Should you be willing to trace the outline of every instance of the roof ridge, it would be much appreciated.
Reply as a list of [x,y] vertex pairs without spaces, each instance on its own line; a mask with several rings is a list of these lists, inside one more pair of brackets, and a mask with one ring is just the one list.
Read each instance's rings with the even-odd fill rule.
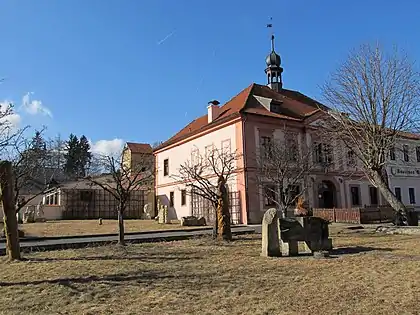
[[246,106],[252,94],[253,89],[254,90],[256,83],[253,82],[250,86],[246,87],[251,89],[249,90],[248,95],[249,96],[247,96],[243,106],[240,110],[241,113],[242,111]]

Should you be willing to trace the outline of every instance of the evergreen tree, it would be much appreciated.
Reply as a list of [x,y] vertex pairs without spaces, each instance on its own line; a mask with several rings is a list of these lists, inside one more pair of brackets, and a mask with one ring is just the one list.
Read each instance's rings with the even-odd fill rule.
[[64,169],[65,173],[73,177],[85,177],[92,158],[92,154],[90,151],[90,145],[88,139],[83,135],[79,138],[73,134],[71,134],[66,144],[65,164]]
[[47,151],[46,143],[42,135],[41,131],[36,130],[34,137],[32,139],[30,147],[33,151],[38,152],[43,152]]
[[78,165],[77,160],[78,162],[79,141],[77,136],[73,134],[70,134],[69,139],[66,143],[66,152],[64,155],[65,159],[64,170],[65,173],[70,176],[75,177],[77,176]]
[[22,158],[19,166],[26,168],[32,168],[36,171],[39,171],[44,168],[48,159],[48,152],[45,141],[42,135],[42,131],[36,131],[35,134],[24,151],[22,153]]
[[79,141],[79,151],[78,170],[79,176],[83,176],[83,177],[87,175],[87,171],[90,164],[92,158],[92,154],[90,151],[90,145],[88,139],[83,135],[82,135]]

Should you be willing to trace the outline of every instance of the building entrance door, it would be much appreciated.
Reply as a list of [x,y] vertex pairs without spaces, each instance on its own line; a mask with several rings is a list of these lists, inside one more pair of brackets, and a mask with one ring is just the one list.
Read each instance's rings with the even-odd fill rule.
[[331,181],[322,181],[319,186],[318,193],[319,203],[319,207],[322,208],[333,208],[337,206],[336,203],[336,189],[334,185]]

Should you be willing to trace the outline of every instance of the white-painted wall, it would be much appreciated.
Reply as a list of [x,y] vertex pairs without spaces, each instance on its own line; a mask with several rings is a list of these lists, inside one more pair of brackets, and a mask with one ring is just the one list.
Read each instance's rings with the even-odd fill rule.
[[62,218],[63,208],[60,206],[52,206],[46,205],[43,207],[44,217],[47,221],[54,220],[61,220]]
[[[409,188],[414,188],[415,194],[415,202],[414,206],[420,206],[420,161],[417,160],[416,147],[420,147],[420,140],[401,139],[395,147],[395,153],[396,157],[395,161],[388,159],[387,168],[389,179],[390,188],[395,194],[395,187],[401,187],[401,192],[402,202],[406,205],[410,205],[409,194]],[[404,161],[404,155],[402,149],[404,145],[408,145],[409,162]]]
[[[370,205],[371,203],[369,188],[373,184],[368,180],[362,178],[362,165],[360,161],[356,160],[356,166],[348,166],[348,160],[347,149],[344,144],[337,140],[331,139],[327,142],[333,145],[334,166],[329,168],[325,176],[319,176],[319,171],[315,168],[313,174],[309,175],[316,181],[321,178],[329,177],[335,180],[337,192],[337,197],[340,207],[352,207],[351,199],[350,186],[355,185],[359,186],[361,206]],[[409,194],[409,188],[414,188],[416,205],[420,206],[420,161],[417,162],[416,147],[420,145],[420,140],[400,139],[396,147],[396,157],[395,161],[388,160],[387,165],[390,187],[394,193],[396,187],[401,187],[402,200],[404,204],[410,205]],[[303,134],[298,133],[298,143],[302,153],[304,144],[312,148],[312,142],[318,140],[317,135],[308,130],[304,138]],[[314,191],[312,184],[308,188],[305,197],[311,206],[316,206],[318,197]],[[274,139],[283,139],[284,135],[284,128],[272,130],[272,135]],[[260,139],[263,134],[255,127],[255,142],[256,148],[260,148]],[[403,158],[403,145],[408,145],[409,161],[405,162]],[[386,201],[378,190],[378,200],[379,204],[385,204]],[[349,175],[358,173],[361,177],[359,180],[350,180]],[[261,211],[265,210],[262,199],[262,189],[260,189],[260,201]],[[266,131],[263,131],[265,136]]]
[[[238,149],[236,146],[236,130],[235,123],[191,140],[182,144],[166,150],[162,152],[156,153],[157,172],[156,185],[156,194],[162,204],[169,205],[170,192],[174,192],[174,207],[168,209],[170,219],[179,219],[184,216],[192,215],[191,202],[191,197],[187,193],[186,204],[181,206],[181,190],[185,188],[185,184],[180,184],[176,177],[179,173],[180,166],[187,161],[191,161],[193,151],[198,150],[199,154],[205,156],[205,148],[213,144],[219,151],[222,147],[222,142],[230,141],[231,153]],[[236,175],[234,173],[228,182],[228,190],[237,191]],[[164,160],[169,159],[169,176],[164,176]],[[215,177],[213,180],[217,180]]]

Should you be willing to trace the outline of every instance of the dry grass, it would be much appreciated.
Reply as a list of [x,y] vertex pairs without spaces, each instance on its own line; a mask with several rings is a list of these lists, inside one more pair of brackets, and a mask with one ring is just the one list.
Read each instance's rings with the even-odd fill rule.
[[[26,236],[58,236],[75,235],[98,234],[118,233],[118,225],[117,220],[103,220],[103,224],[99,225],[97,220],[62,220],[60,221],[56,221],[22,224],[18,227],[24,231]],[[172,224],[159,224],[154,220],[125,220],[125,232],[136,232],[156,230],[187,228],[185,227],[181,227],[178,221],[172,221]]]
[[348,231],[340,233],[335,227],[334,244],[338,249],[333,253],[336,258],[320,260],[309,257],[267,259],[260,256],[260,240],[254,236],[241,238],[230,244],[215,244],[209,238],[178,242],[131,245],[123,250],[112,246],[29,254],[26,262],[8,263],[4,262],[0,270],[0,301],[2,314],[182,314],[418,314],[420,299],[420,240],[419,236],[380,235],[365,231]]

